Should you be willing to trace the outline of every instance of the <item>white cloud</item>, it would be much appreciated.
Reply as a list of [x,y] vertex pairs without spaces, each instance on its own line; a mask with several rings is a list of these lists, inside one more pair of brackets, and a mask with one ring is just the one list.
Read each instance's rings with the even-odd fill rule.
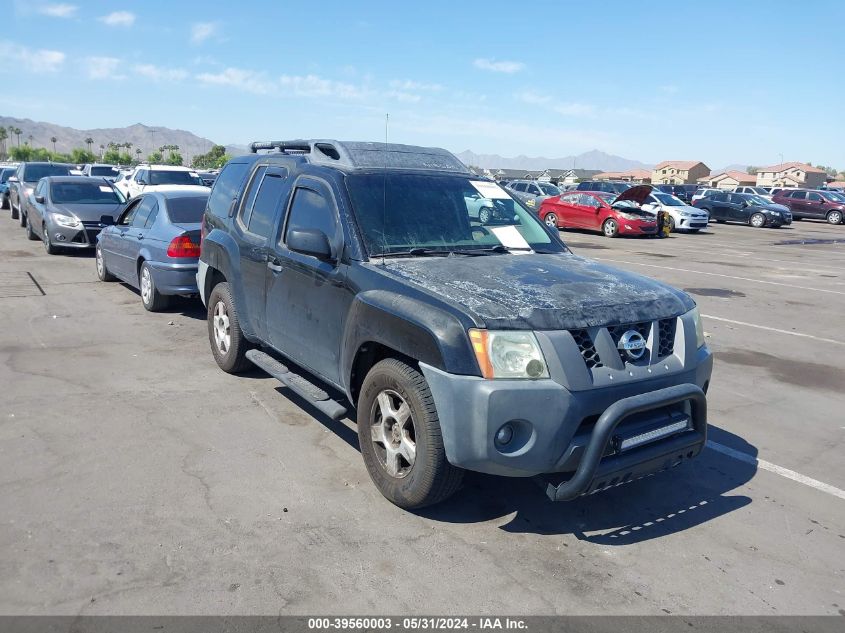
[[484,58],[479,58],[474,60],[473,65],[477,68],[489,71],[510,74],[517,73],[525,68],[524,63],[513,61],[496,61],[492,59]]
[[128,11],[116,11],[97,19],[109,26],[124,26],[128,27],[133,25],[136,19],[136,15]]
[[34,50],[11,42],[4,41],[0,41],[0,57],[9,60],[19,63],[23,66],[25,70],[35,73],[44,73],[55,72],[61,69],[67,56],[63,52],[45,49],[38,49]]
[[575,102],[559,102],[549,95],[545,94],[540,94],[530,91],[525,91],[515,95],[518,100],[528,104],[541,106],[558,114],[566,116],[593,116],[597,113],[594,105]]
[[229,67],[218,73],[201,73],[195,77],[201,82],[210,85],[230,86],[244,91],[256,94],[266,94],[275,90],[275,86],[267,77],[265,73],[248,70]]
[[398,90],[409,92],[419,91],[432,92],[439,92],[444,88],[440,84],[420,82],[405,79],[407,80],[392,80],[389,84],[391,88]]
[[133,67],[133,71],[139,75],[155,81],[180,81],[186,79],[188,75],[186,70],[175,68],[166,68],[160,67],[150,64],[138,64]]
[[359,99],[367,95],[368,91],[360,87],[347,83],[326,79],[312,74],[302,76],[282,75],[279,80],[283,88],[299,96],[313,97],[324,96],[330,96],[343,99]]
[[219,27],[216,23],[208,22],[194,23],[191,28],[191,41],[196,44],[202,43],[203,42],[214,35],[218,32]]
[[39,13],[50,17],[63,18],[72,18],[78,9],[78,7],[74,5],[61,3],[59,4],[44,5],[38,8]]
[[121,60],[116,58],[110,57],[92,56],[85,59],[85,63],[88,77],[92,79],[124,79],[126,76],[115,72],[120,68]]

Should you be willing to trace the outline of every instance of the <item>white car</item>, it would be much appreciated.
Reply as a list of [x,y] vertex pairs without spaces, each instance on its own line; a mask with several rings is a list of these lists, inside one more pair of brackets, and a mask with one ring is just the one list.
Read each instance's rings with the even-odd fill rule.
[[725,191],[724,189],[712,188],[699,188],[694,194],[691,198],[690,203],[694,205],[694,203],[698,200],[717,193],[721,193]]
[[695,232],[707,227],[709,220],[709,212],[688,205],[675,196],[655,189],[642,205],[641,209],[656,213],[663,210],[669,214],[670,230],[675,231],[682,230]]
[[180,166],[139,164],[128,178],[121,179],[116,184],[120,190],[126,194],[127,198],[133,198],[143,193],[157,191],[163,188],[182,187],[202,187],[207,191],[206,187],[196,171],[189,168]]
[[765,199],[769,202],[772,202],[772,194],[763,187],[749,186],[739,186],[734,189],[733,193],[742,193],[755,195],[761,197]]

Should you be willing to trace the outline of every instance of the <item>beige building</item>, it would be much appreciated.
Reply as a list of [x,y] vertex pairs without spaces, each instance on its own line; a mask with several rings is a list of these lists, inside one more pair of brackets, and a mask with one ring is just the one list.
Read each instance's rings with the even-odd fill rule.
[[610,181],[619,181],[630,182],[640,184],[651,184],[651,172],[645,169],[632,169],[632,170],[617,172],[604,172],[598,173],[593,177],[595,180]]
[[799,187],[815,189],[823,186],[826,182],[827,175],[825,171],[808,164],[796,162],[788,162],[781,164],[759,168],[757,172],[756,185],[770,187]]
[[705,164],[699,161],[664,161],[657,165],[653,171],[651,177],[651,182],[655,184],[696,184],[699,179],[709,176],[711,170]]
[[746,172],[736,171],[728,171],[698,179],[698,184],[705,187],[732,190],[739,186],[755,186],[757,182],[757,176]]

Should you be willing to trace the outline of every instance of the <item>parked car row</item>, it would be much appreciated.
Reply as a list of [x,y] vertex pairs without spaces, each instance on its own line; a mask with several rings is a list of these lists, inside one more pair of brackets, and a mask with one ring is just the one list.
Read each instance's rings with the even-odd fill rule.
[[[32,239],[41,238],[49,254],[69,245],[95,248],[96,275],[104,282],[118,279],[139,289],[146,310],[162,309],[172,294],[199,295],[207,309],[208,338],[213,358],[223,371],[236,374],[258,366],[325,415],[338,420],[354,408],[361,453],[373,483],[388,500],[405,509],[441,502],[457,490],[465,469],[511,477],[544,476],[544,490],[553,501],[571,499],[630,482],[696,457],[706,444],[706,395],[713,363],[697,308],[689,295],[656,281],[577,256],[516,195],[489,180],[476,177],[451,153],[437,148],[302,140],[252,144],[252,153],[227,162],[211,190],[188,183],[163,185],[174,172],[141,165],[129,180],[147,187],[125,196],[118,183],[93,176],[69,176],[66,165],[22,164],[13,183],[13,205]],[[634,187],[620,194],[569,192],[593,201],[591,213],[616,213],[618,233],[637,221],[646,233],[654,230],[653,214],[641,209],[653,189]]]

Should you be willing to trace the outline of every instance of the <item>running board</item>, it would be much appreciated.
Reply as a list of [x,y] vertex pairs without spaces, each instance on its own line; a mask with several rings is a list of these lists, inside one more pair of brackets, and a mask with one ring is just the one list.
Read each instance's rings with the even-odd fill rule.
[[331,398],[327,392],[304,377],[290,371],[290,369],[265,352],[255,349],[246,351],[246,358],[258,367],[282,383],[329,417],[335,420],[343,418],[347,412],[346,408]]

